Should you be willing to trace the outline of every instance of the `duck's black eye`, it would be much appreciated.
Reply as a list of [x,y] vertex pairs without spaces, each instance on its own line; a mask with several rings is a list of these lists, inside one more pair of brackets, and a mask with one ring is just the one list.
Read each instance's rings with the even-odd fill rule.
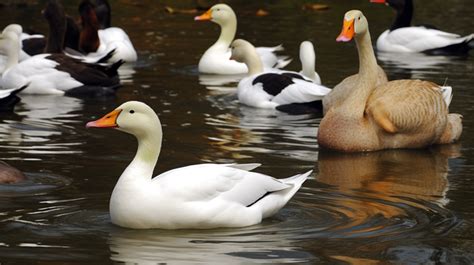
[[360,18],[362,17],[358,17],[358,20],[362,19]]
[[220,11],[219,7],[217,10],[216,8],[216,11]]
[[129,113],[132,114],[136,112],[134,110],[130,110]]

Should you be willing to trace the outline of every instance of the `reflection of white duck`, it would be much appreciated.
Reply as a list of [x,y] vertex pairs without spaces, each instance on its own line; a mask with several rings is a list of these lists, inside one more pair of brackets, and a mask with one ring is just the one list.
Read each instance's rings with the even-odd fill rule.
[[122,174],[115,187],[110,200],[110,214],[113,223],[123,227],[136,228],[162,228],[169,229],[192,228],[239,227],[260,223],[262,219],[271,216],[281,209],[296,192],[312,171],[285,179],[278,180],[266,175],[250,172],[260,164],[200,164],[175,169],[161,174],[152,179],[153,170],[157,162],[161,147],[162,137],[161,124],[155,112],[149,106],[140,102],[132,101],[123,104],[99,120],[87,123],[87,127],[115,128],[134,135],[138,141],[138,149],[134,159]]
[[[217,74],[243,74],[248,72],[247,68],[245,64],[229,60],[231,53],[229,47],[235,36],[237,27],[237,19],[235,14],[231,7],[225,4],[217,4],[212,7],[205,13],[200,16],[195,17],[195,20],[210,20],[218,24],[221,28],[221,32],[218,40],[204,53],[199,62],[198,68],[200,73]],[[278,58],[273,52],[284,49],[280,46],[274,47],[260,47],[256,49],[262,61],[265,68],[281,68],[287,65],[291,61]]]
[[329,88],[313,83],[297,73],[288,73],[264,72],[263,65],[252,44],[244,40],[238,39],[231,44],[232,56],[231,58],[246,64],[249,70],[249,76],[240,81],[238,87],[238,97],[240,102],[247,105],[259,108],[275,108],[278,110],[295,114],[310,112],[320,112],[322,107],[321,102],[322,98],[331,91]]
[[397,13],[395,21],[389,30],[384,31],[377,40],[377,51],[407,53],[420,52],[437,55],[456,54],[466,54],[474,45],[474,33],[463,37],[457,34],[441,31],[431,26],[411,26],[411,21],[413,13],[413,0],[370,0],[374,3],[383,3],[388,5],[395,9]]

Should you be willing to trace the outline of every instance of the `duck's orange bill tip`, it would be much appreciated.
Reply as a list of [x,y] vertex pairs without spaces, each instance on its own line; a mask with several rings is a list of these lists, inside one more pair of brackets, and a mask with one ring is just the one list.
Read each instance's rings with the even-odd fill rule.
[[122,110],[121,109],[117,109],[107,114],[101,118],[97,120],[88,122],[86,125],[86,128],[114,128],[118,127],[117,122],[116,122],[119,115]]
[[196,21],[202,21],[211,20],[212,18],[212,12],[210,8],[209,10],[202,14],[203,15],[197,16],[193,19]]
[[348,20],[344,19],[343,26],[342,30],[340,34],[337,38],[336,41],[339,42],[347,42],[351,40],[354,36],[354,19]]
[[371,3],[376,3],[385,4],[386,2],[386,0],[370,0]]

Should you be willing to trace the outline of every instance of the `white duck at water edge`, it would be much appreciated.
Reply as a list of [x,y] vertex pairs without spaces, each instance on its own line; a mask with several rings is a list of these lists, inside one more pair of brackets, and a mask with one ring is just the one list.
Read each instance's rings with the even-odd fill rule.
[[259,164],[199,164],[174,169],[151,178],[160,153],[162,141],[162,130],[160,120],[154,111],[146,104],[134,100],[123,104],[102,118],[88,123],[86,127],[113,128],[134,135],[138,141],[138,149],[133,160],[120,177],[113,191],[110,201],[110,215],[113,223],[123,227],[142,229],[152,228],[173,229],[181,229],[190,228],[201,229],[223,227],[239,227],[248,226],[260,223],[262,219],[272,216],[289,201],[305,181],[312,171],[284,179],[276,179],[266,175],[249,171],[259,166]]
[[[229,60],[231,53],[229,47],[235,36],[237,28],[237,19],[235,14],[231,7],[225,4],[217,4],[212,7],[202,15],[195,17],[195,20],[204,21],[211,21],[218,24],[221,28],[221,32],[218,40],[204,53],[199,62],[198,69],[200,73],[215,74],[244,74],[248,72],[248,70],[245,64]],[[285,56],[281,57],[277,56],[274,52],[283,50],[282,45],[272,47],[258,47],[257,51],[262,60],[264,67],[268,69],[273,68],[283,68],[292,61],[290,60],[286,60]]]
[[239,62],[245,63],[249,69],[248,76],[242,79],[238,85],[238,98],[240,102],[246,105],[259,108],[273,108],[286,113],[293,114],[322,113],[322,98],[332,90],[322,85],[316,84],[302,75],[294,72],[272,72],[264,71],[262,63],[253,45],[247,41],[240,39],[236,39],[231,45],[232,54],[231,58]]

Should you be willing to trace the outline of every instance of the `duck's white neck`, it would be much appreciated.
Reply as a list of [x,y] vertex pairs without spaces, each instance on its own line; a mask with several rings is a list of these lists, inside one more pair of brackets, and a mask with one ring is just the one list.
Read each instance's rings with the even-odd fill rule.
[[376,85],[378,72],[378,66],[372,45],[369,30],[364,33],[360,34],[355,37],[359,55],[359,64],[358,83],[349,92],[343,106],[346,107],[345,112],[358,117],[363,117],[367,101],[369,97]]
[[243,61],[246,65],[248,69],[248,75],[251,76],[253,75],[262,73],[264,69],[263,64],[259,56],[254,47],[250,47],[246,52],[246,54]]
[[153,175],[153,171],[156,165],[161,150],[162,140],[162,132],[161,125],[158,120],[158,125],[155,125],[153,129],[138,135],[135,135],[137,139],[138,143],[138,148],[136,154],[134,158],[127,168],[122,174],[120,178],[119,182],[138,181],[142,181],[146,182],[151,181]]
[[233,40],[234,40],[237,28],[237,21],[234,13],[232,19],[229,19],[219,24],[221,28],[221,32],[219,37],[215,44],[211,47],[216,47],[223,48],[227,49],[229,47]]
[[4,73],[6,71],[17,65],[19,61],[20,51],[20,45],[19,41],[12,41],[12,44],[13,48],[8,51],[6,64],[3,70]]
[[302,74],[307,77],[313,80],[316,79],[315,66],[315,56],[307,56],[309,55],[299,58],[301,59],[302,67]]

